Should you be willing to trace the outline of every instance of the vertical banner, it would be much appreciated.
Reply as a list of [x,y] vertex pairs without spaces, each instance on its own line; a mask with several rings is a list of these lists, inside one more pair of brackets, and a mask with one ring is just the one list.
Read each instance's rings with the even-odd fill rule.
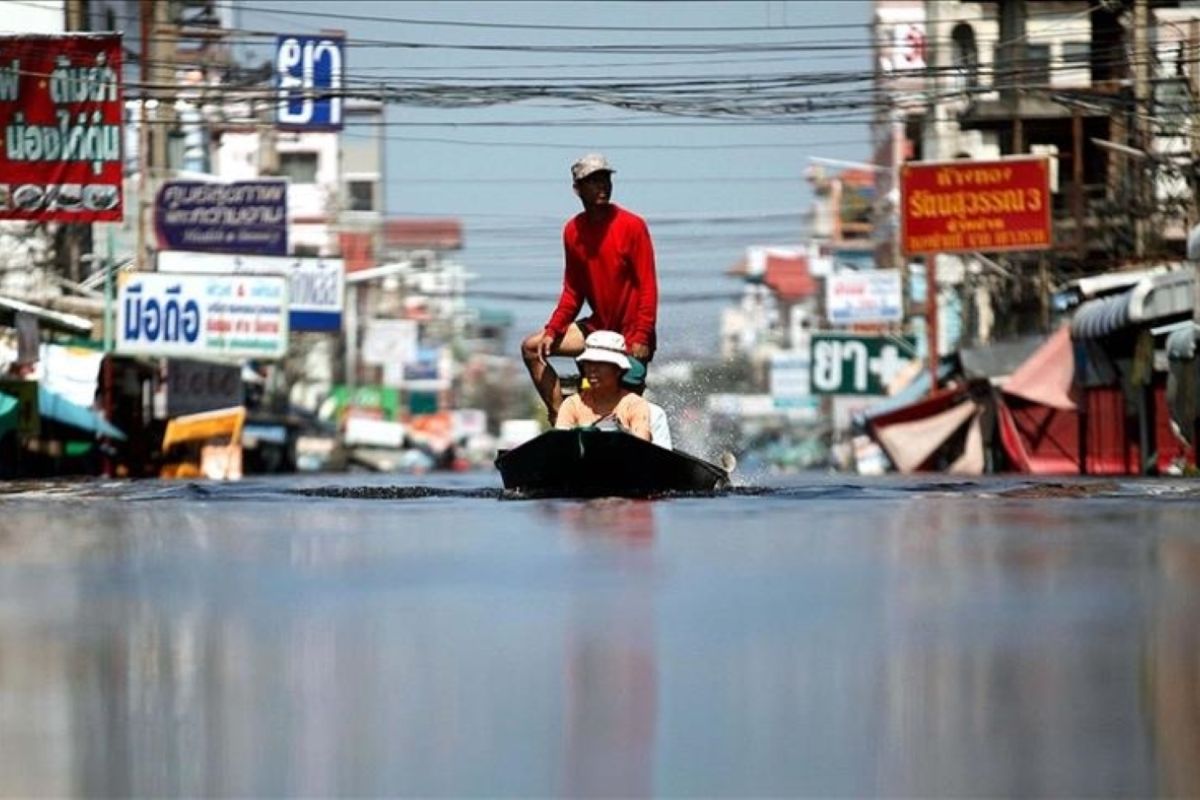
[[276,123],[278,127],[327,130],[341,130],[343,126],[343,95],[345,38],[340,36],[316,36],[286,35],[277,37],[274,57],[277,98]]
[[4,128],[0,157],[0,219],[75,222],[114,221],[122,220],[122,133],[121,38],[119,34],[76,34],[52,36],[0,36],[0,127]]

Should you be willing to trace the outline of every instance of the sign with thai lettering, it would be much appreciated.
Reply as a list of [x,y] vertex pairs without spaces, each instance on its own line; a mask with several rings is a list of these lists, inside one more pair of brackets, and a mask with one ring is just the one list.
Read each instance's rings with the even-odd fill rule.
[[157,255],[158,271],[164,273],[216,274],[249,274],[282,275],[289,279],[289,328],[294,331],[340,331],[344,299],[344,262],[341,258],[259,256],[219,253],[198,253],[171,251],[160,251]]
[[0,36],[0,127],[4,128],[0,151],[0,219],[73,222],[118,221],[122,219],[122,132],[121,37],[117,34]]
[[277,100],[276,122],[278,127],[330,130],[341,130],[343,125],[344,37],[287,35],[277,37],[274,63],[275,67]]
[[155,222],[159,248],[165,250],[200,251],[284,256],[288,253],[287,182],[277,179],[223,183],[192,181],[166,181],[158,192],[155,205]]
[[898,270],[873,270],[866,272],[844,272],[831,275],[826,278],[826,315],[831,325],[846,325],[864,323],[893,322],[902,320],[902,304],[901,277]]
[[286,350],[288,334],[287,303],[287,281],[281,276],[247,275],[189,275],[153,273],[125,273],[120,275],[117,300],[117,351],[126,354],[160,355],[227,356],[269,358],[282,356]]
[[993,161],[914,162],[901,166],[902,246],[906,255],[966,252],[986,252],[1047,249],[1052,246],[1050,169],[1047,157],[1014,157]]
[[886,395],[888,387],[897,374],[917,354],[915,338],[905,336],[858,336],[838,333],[820,332],[811,335],[811,385],[813,393],[844,395]]

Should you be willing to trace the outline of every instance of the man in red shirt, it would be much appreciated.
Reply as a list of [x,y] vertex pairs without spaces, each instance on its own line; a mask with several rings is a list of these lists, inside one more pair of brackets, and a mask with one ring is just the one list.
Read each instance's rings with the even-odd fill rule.
[[[613,169],[603,155],[589,153],[578,160],[571,168],[574,190],[582,202],[583,211],[567,222],[563,231],[565,266],[563,288],[559,301],[544,329],[527,337],[522,344],[522,357],[553,422],[563,399],[559,376],[546,359],[553,355],[572,357],[583,352],[586,335],[597,330],[613,330],[625,336],[630,355],[645,364],[652,359],[656,346],[657,284],[653,246],[645,220],[611,202]],[[585,300],[592,314],[576,321]]]

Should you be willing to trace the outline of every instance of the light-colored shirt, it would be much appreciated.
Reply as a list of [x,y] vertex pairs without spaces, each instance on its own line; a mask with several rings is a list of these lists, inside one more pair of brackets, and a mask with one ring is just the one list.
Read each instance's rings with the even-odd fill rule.
[[669,450],[673,449],[672,441],[667,414],[659,405],[646,401],[649,408],[649,414],[652,443]]
[[633,434],[647,440],[651,440],[650,410],[649,403],[635,393],[627,392],[622,396],[609,414],[602,415],[592,408],[585,399],[586,391],[567,397],[560,408],[555,427],[561,429],[593,425],[609,418],[614,419],[618,425]]

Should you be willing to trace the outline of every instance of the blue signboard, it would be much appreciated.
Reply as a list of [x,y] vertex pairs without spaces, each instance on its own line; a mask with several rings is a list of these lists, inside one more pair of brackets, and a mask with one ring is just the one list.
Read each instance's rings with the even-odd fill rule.
[[167,181],[159,191],[155,205],[155,222],[159,248],[165,250],[271,255],[286,255],[288,251],[287,222],[287,182],[275,179],[227,183],[188,181]]
[[344,36],[278,36],[275,53],[276,99],[276,125],[282,128],[339,130],[343,128]]

